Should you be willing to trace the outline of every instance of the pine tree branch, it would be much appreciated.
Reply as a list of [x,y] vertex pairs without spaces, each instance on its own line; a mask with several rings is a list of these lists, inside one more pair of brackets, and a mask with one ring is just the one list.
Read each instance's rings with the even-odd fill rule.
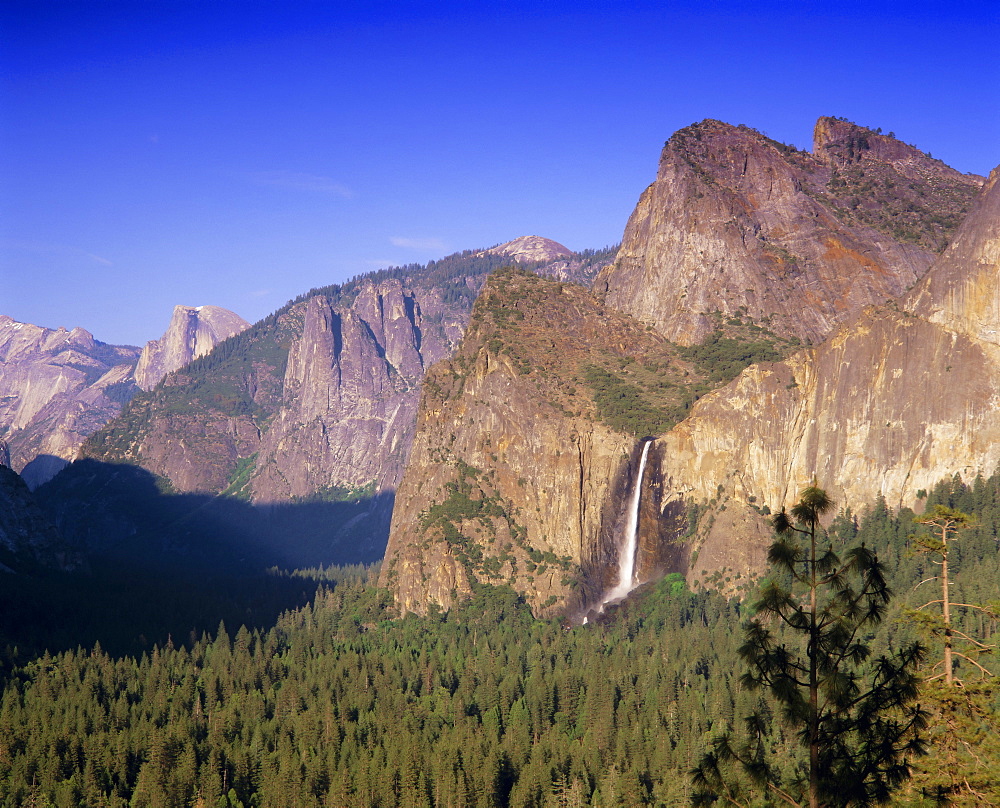
[[951,626],[952,635],[964,640],[978,647],[979,650],[986,652],[997,647],[996,645],[991,645],[983,643],[973,638],[961,631]]
[[955,656],[961,657],[979,669],[984,675],[984,677],[992,677],[994,674],[973,659],[966,655],[953,649],[951,653]]

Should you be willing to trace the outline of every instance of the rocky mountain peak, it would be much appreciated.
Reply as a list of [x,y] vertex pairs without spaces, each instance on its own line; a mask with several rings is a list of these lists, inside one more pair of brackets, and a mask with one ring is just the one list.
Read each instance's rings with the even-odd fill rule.
[[130,376],[140,349],[130,346],[113,346],[96,340],[90,332],[80,327],[51,329],[0,316],[0,434],[8,447],[8,465],[20,472],[30,487],[44,482],[72,457],[86,436],[112,417],[133,389]]
[[[799,154],[797,150],[773,140],[753,128],[743,125],[734,125],[712,119],[707,119],[677,131],[667,141],[661,155],[658,179],[680,168],[692,171],[703,183],[720,183],[727,187],[753,189],[762,178],[761,174],[782,175],[788,173],[784,166],[791,154]],[[790,186],[782,192],[790,192],[795,189]]]
[[520,263],[543,261],[554,261],[564,258],[572,257],[573,253],[569,249],[555,241],[539,236],[533,235],[529,236],[523,236],[485,251],[490,254],[507,255]]
[[820,117],[815,125],[813,141],[813,155],[826,165],[841,170],[857,167],[867,168],[890,167],[903,176],[915,180],[937,180],[977,188],[982,184],[983,178],[976,175],[966,175],[950,167],[914,146],[898,140],[893,133],[883,134],[880,129],[872,130],[841,118]]
[[873,130],[840,118],[824,116],[818,119],[814,129],[813,142],[813,154],[825,163],[832,165],[845,165],[865,159],[871,160],[896,161],[926,158],[925,154],[915,147],[898,140],[892,133],[885,135],[879,130]]
[[817,136],[824,159],[776,141],[751,128],[708,120],[680,129],[664,145],[655,182],[643,193],[627,225],[616,261],[599,275],[595,288],[608,304],[645,322],[676,343],[691,345],[704,341],[728,318],[746,317],[784,337],[817,343],[866,307],[897,297],[923,276],[968,211],[982,180],[964,175],[895,140],[835,119],[821,119]]
[[176,305],[170,323],[162,338],[146,343],[135,370],[136,383],[141,389],[150,390],[167,374],[206,354],[220,342],[248,328],[250,324],[234,312],[220,307],[208,305],[194,307]]

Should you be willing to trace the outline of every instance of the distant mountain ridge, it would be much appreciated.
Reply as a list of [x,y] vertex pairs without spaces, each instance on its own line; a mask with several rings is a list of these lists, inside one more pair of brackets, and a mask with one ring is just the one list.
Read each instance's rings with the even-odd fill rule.
[[7,443],[12,467],[19,470],[31,489],[43,484],[74,458],[87,437],[112,419],[140,386],[154,386],[162,377],[208,351],[224,338],[248,326],[234,313],[216,306],[176,307],[168,331],[158,340],[151,341],[141,350],[133,346],[109,345],[98,340],[86,329],[48,329],[0,315],[0,437]]
[[23,471],[30,484],[41,483],[72,458],[87,436],[116,414],[133,389],[132,372],[140,350],[131,346],[113,346],[98,341],[85,328],[51,329],[16,321],[8,316],[0,315],[0,435],[8,444],[12,468]]
[[[422,266],[397,267],[370,273],[343,284],[310,290],[248,329],[220,343],[213,351],[167,377],[152,390],[135,395],[119,417],[89,438],[81,454],[103,462],[136,464],[159,476],[173,491],[236,495],[256,503],[339,501],[373,502],[370,512],[352,517],[351,534],[387,536],[393,496],[412,445],[420,389],[427,367],[450,356],[465,330],[473,302],[488,274],[513,262],[509,255],[480,250],[463,252]],[[569,266],[595,273],[613,258],[613,249],[573,254],[557,244],[558,261],[549,264],[529,261],[521,265],[537,272]]]

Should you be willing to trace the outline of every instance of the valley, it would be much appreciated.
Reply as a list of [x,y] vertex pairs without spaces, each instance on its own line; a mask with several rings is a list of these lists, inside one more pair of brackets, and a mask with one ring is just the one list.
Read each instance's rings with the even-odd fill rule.
[[[934,655],[950,634],[912,617],[932,563],[913,552],[914,517],[938,505],[974,516],[953,559],[956,602],[984,607],[956,616],[956,630],[990,648],[998,638],[1000,495],[997,391],[1000,380],[1000,168],[987,177],[963,174],[880,131],[824,116],[806,153],[752,129],[707,119],[672,134],[617,246],[576,252],[538,235],[362,276],[301,294],[254,325],[218,306],[176,306],[166,334],[142,348],[105,345],[82,328],[51,330],[0,317],[0,578],[0,739],[0,805],[413,806],[681,805],[695,794],[690,776],[710,740],[762,703],[741,681],[740,629],[768,572],[773,521],[812,483],[826,490],[837,506],[818,526],[838,553],[863,542],[882,558],[894,596],[868,642],[880,654],[920,636]],[[961,710],[927,676],[926,703],[944,722],[927,733],[946,770],[920,757],[893,805],[927,806],[935,793],[965,806],[999,800],[996,663],[977,651],[956,667],[970,684]],[[810,766],[792,733],[775,717],[763,731],[787,785]]]

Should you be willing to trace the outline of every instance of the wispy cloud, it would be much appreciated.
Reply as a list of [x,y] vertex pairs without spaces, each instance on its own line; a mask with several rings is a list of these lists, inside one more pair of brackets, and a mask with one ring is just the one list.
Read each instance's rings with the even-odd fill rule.
[[0,248],[43,255],[53,255],[60,256],[65,260],[69,258],[84,258],[92,262],[106,266],[114,266],[113,262],[105,257],[92,253],[80,247],[70,245],[54,244],[8,239],[1,239]]
[[399,247],[424,251],[443,251],[447,250],[447,246],[445,242],[439,238],[429,237],[419,238],[391,237],[389,240],[392,245]]
[[247,175],[256,184],[293,190],[331,194],[347,199],[354,198],[354,193],[350,188],[330,177],[306,173],[281,170],[252,172]]
[[250,296],[256,298],[261,298],[269,296],[272,292],[272,289],[258,289],[250,292]]

